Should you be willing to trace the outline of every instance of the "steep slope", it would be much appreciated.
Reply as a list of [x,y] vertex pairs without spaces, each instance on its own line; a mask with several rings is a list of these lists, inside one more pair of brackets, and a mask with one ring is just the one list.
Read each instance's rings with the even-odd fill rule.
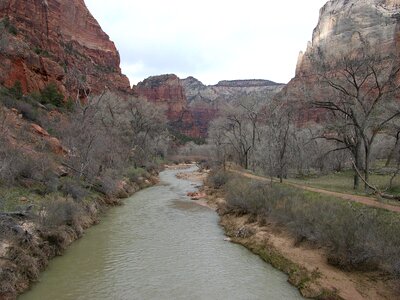
[[296,77],[308,75],[314,72],[310,58],[323,56],[328,59],[333,59],[345,53],[351,53],[352,49],[357,49],[361,44],[365,42],[382,54],[390,54],[399,51],[400,31],[400,0],[330,0],[320,9],[320,15],[318,24],[314,30],[311,43],[309,44],[305,53],[300,53],[296,71]]
[[295,77],[288,84],[279,95],[298,105],[298,114],[301,122],[315,121],[319,122],[321,115],[318,111],[307,108],[307,103],[310,96],[321,98],[325,95],[311,95],[318,80],[318,65],[324,62],[327,69],[334,70],[336,63],[344,56],[355,56],[358,48],[373,52],[378,55],[385,56],[393,54],[398,56],[400,49],[400,0],[330,0],[321,8],[319,21],[313,33],[312,40],[308,45],[307,50],[299,55]]
[[28,0],[24,1],[12,0],[0,0],[0,85],[11,86],[17,81],[21,82],[24,92],[29,92],[42,89],[50,82],[54,82],[63,93],[75,96],[79,92],[80,97],[84,97],[87,93],[101,91],[106,86],[114,90],[129,92],[130,88],[128,78],[121,74],[119,54],[114,44],[104,32],[88,10],[83,0],[73,0],[69,1],[57,0]]
[[164,74],[166,75],[152,76],[139,83],[134,89],[135,93],[138,97],[164,107],[171,126],[174,130],[182,134],[193,137],[203,137],[201,130],[198,126],[195,126],[192,113],[188,109],[187,100],[180,80],[176,75],[172,74]]
[[168,118],[171,120],[175,120],[180,117],[181,113],[186,109],[187,103],[183,88],[178,77],[173,74],[164,74],[166,75],[153,76],[148,78],[141,82],[135,87],[135,91],[139,96],[144,98],[156,104],[165,106]]

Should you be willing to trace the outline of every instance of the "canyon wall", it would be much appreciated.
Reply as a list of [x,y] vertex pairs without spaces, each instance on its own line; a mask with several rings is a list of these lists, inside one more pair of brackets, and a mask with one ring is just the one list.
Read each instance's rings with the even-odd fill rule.
[[330,0],[320,10],[319,22],[313,32],[312,41],[308,46],[305,53],[300,53],[296,71],[296,77],[313,74],[312,58],[322,57],[328,60],[333,60],[339,58],[343,55],[351,55],[353,51],[362,47],[370,46],[371,49],[378,52],[383,55],[398,53],[399,49],[400,33],[399,29],[400,21],[400,0]]
[[309,100],[316,97],[322,99],[324,94],[312,94],[319,79],[317,73],[321,71],[321,62],[325,65],[327,71],[335,71],[336,64],[344,57],[356,57],[361,49],[366,53],[383,57],[391,55],[399,56],[400,50],[400,0],[330,0],[321,9],[318,23],[313,32],[312,39],[304,53],[300,53],[298,60],[295,77],[288,84],[279,95],[298,105],[299,118],[302,122],[313,121],[318,122],[322,114],[317,110],[309,109]]
[[206,86],[195,78],[191,77],[181,80],[175,74],[162,75],[150,77],[140,83],[134,88],[137,95],[150,101],[166,107],[167,114],[173,128],[179,132],[191,137],[198,138],[205,138],[207,135],[209,123],[217,117],[221,105],[228,103],[236,99],[254,97],[267,103],[275,95],[283,89],[284,85],[275,83],[267,80],[244,80],[222,81],[215,85]]
[[102,30],[98,23],[88,10],[83,0],[50,0],[0,0],[0,84],[10,87],[17,81],[21,82],[24,92],[30,92],[42,89],[51,82],[55,83],[61,92],[72,97],[83,97],[92,92],[100,92],[106,87],[116,91],[130,92],[130,86],[128,78],[121,74],[119,54],[114,44]]

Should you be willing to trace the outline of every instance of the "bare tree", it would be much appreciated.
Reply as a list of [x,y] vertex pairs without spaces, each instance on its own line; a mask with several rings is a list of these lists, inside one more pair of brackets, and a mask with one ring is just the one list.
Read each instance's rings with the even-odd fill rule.
[[224,112],[225,114],[223,118],[223,121],[219,123],[220,128],[218,129],[224,134],[225,142],[230,145],[237,157],[239,163],[243,168],[248,169],[249,165],[249,161],[250,151],[252,150],[253,140],[252,134],[253,128],[251,124],[247,118],[247,114],[239,107],[227,106]]
[[225,137],[225,133],[223,129],[224,127],[224,120],[222,117],[211,122],[208,132],[208,144],[213,145],[215,150],[215,157],[217,164],[222,165],[225,171],[226,167],[226,162],[228,157],[229,151],[227,141]]
[[132,145],[135,149],[136,153],[145,157],[151,145],[156,141],[159,136],[165,135],[167,120],[165,116],[165,112],[163,108],[155,105],[145,100],[132,98],[127,101],[127,117],[129,121],[130,130],[131,130],[130,134],[132,138]]
[[285,101],[276,101],[275,104],[263,109],[260,113],[263,120],[263,127],[260,139],[263,143],[262,151],[265,153],[265,160],[268,164],[269,173],[278,176],[281,183],[287,176],[288,170],[293,159],[293,152],[295,145],[295,134],[296,130],[294,122],[294,115],[292,110]]
[[[238,105],[243,111],[243,113],[246,117],[250,126],[251,131],[250,132],[252,152],[256,151],[257,142],[260,142],[260,138],[258,130],[261,103],[260,98],[252,97],[248,95],[245,95],[236,100]],[[253,171],[255,168],[254,163],[251,163]]]
[[[368,182],[369,178],[371,154],[376,137],[386,129],[390,122],[400,119],[400,109],[394,100],[399,90],[396,80],[400,70],[397,57],[380,57],[376,54],[368,54],[362,50],[357,56],[344,56],[333,66],[322,65],[320,75],[322,83],[327,87],[325,99],[318,98],[312,103],[315,107],[324,109],[327,113],[325,130],[321,137],[329,140],[338,142],[341,146],[335,150],[349,150],[353,156],[355,168],[364,171],[364,181]],[[354,189],[358,188],[360,182],[356,173],[354,179]],[[369,185],[365,184],[366,190]]]

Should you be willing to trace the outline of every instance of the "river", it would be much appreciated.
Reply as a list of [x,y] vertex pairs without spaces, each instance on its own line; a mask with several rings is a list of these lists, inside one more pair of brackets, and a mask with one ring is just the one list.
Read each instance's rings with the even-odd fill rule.
[[[244,247],[224,241],[223,231],[218,225],[218,217],[215,212],[192,201],[186,196],[187,192],[196,190],[195,183],[185,180],[177,179],[175,175],[183,170],[166,170],[160,174],[161,184],[141,191],[125,201],[123,206],[110,209],[102,219],[100,224],[89,229],[83,238],[74,243],[66,252],[64,256],[53,259],[46,271],[41,274],[40,282],[34,285],[31,290],[19,297],[20,300],[107,299],[267,299],[302,299],[297,290],[288,283],[286,275],[274,269]],[[183,172],[193,172],[197,167],[191,167]]]

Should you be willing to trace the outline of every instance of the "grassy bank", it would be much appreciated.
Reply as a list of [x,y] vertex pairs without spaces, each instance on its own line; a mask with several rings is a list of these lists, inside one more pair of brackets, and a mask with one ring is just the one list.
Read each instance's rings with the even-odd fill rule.
[[[0,299],[14,299],[38,279],[39,273],[45,269],[50,259],[63,253],[66,248],[74,241],[82,237],[84,230],[98,222],[102,212],[108,207],[122,204],[121,199],[129,196],[141,189],[157,183],[157,171],[153,170],[149,172],[143,169],[133,169],[126,173],[127,177],[120,182],[113,195],[106,195],[93,191],[83,189],[78,191],[78,186],[66,193],[61,190],[41,196],[36,189],[17,186],[7,188],[3,186],[0,190],[0,197],[3,201],[3,211],[0,215]],[[82,195],[78,198],[73,196]]]
[[334,266],[339,271],[366,274],[378,273],[392,284],[398,281],[400,273],[400,241],[397,236],[400,231],[400,219],[398,214],[357,204],[353,204],[328,196],[301,190],[283,185],[277,184],[269,184],[253,181],[222,172],[214,172],[209,177],[208,184],[213,191],[217,190],[226,201],[219,201],[218,210],[221,215],[221,223],[234,241],[244,245],[279,269],[289,274],[290,281],[296,285],[306,296],[315,298],[334,299],[340,296],[334,289],[330,290],[315,288],[315,283],[319,281],[314,270],[306,270],[277,251],[269,241],[273,233],[267,239],[264,235],[267,230],[284,231],[292,242],[289,248],[298,248],[305,247],[319,251],[323,250],[323,260],[328,265]]
[[[333,173],[327,175],[315,176],[306,176],[298,178],[290,178],[289,181],[298,184],[307,185],[313,187],[339,192],[352,194],[365,195],[364,186],[362,185],[358,190],[354,190],[353,186],[353,182],[354,172],[350,170],[346,171]],[[395,195],[400,194],[400,177],[396,177],[393,181],[393,185],[391,189],[389,189],[388,185],[390,181],[392,174],[384,174],[372,173],[370,176],[370,183],[377,188],[382,191],[387,190],[387,194],[388,193]],[[392,202],[396,203],[395,201]]]

